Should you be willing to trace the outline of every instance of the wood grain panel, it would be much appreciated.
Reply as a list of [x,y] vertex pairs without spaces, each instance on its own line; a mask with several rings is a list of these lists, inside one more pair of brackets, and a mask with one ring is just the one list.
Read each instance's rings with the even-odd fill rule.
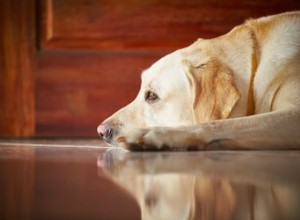
[[34,106],[34,84],[33,79],[35,48],[35,0],[1,0],[0,3],[0,85],[0,136],[29,136],[34,134],[35,123]]
[[141,70],[147,67],[163,54],[118,53],[80,52],[41,52],[39,57],[38,66],[39,71],[36,75],[36,111],[37,135],[42,136],[97,136],[96,129],[97,125],[114,112],[134,99],[139,89]]
[[203,38],[211,38],[225,33],[238,24],[242,23],[246,18],[255,17],[291,10],[300,9],[300,1],[296,0],[257,0],[251,1],[229,0],[158,0],[145,0],[141,1],[129,0],[43,0],[42,3],[42,20],[41,24],[42,34],[42,48],[90,48],[95,49],[99,48],[118,49],[122,48],[133,49],[147,49],[172,48],[182,47],[191,43],[200,36]]

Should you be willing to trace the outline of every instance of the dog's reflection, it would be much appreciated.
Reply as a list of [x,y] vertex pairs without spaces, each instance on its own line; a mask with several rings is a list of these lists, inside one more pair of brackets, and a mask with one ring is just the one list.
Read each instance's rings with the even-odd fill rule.
[[164,220],[205,219],[241,219],[245,220],[260,219],[264,220],[287,219],[300,219],[300,175],[298,169],[300,165],[300,153],[286,152],[232,152],[166,153],[138,153],[126,152],[120,149],[111,149],[98,159],[99,169],[103,169],[107,176],[135,197],[141,207],[142,219]]

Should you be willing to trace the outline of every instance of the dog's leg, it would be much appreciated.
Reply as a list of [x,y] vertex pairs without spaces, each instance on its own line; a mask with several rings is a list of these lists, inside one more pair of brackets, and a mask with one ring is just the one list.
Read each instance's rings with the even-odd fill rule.
[[285,110],[241,118],[223,120],[200,124],[192,127],[170,128],[153,128],[138,130],[133,134],[127,135],[119,139],[119,143],[124,147],[130,150],[208,150],[257,149],[300,149],[300,110]]

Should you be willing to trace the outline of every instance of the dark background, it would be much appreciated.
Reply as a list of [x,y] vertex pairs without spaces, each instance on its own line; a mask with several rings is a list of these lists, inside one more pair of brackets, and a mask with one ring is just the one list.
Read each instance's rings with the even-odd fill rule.
[[99,123],[114,112],[131,101],[138,92],[140,81],[140,72],[162,56],[178,48],[187,46],[199,37],[210,38],[223,34],[250,17],[258,17],[287,11],[300,9],[300,0],[250,0],[246,1],[234,0],[116,0],[0,0],[0,136],[68,136],[97,137],[96,128]]

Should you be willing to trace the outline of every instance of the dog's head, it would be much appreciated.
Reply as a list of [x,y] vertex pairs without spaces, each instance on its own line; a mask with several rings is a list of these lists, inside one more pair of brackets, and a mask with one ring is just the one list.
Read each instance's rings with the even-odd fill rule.
[[[103,139],[109,143],[113,144],[117,144],[118,137],[126,134],[136,128],[143,128],[155,126],[173,127],[194,125],[198,123],[227,118],[231,113],[240,97],[240,93],[238,89],[244,85],[236,85],[234,80],[235,72],[239,72],[243,75],[241,72],[249,72],[251,67],[251,35],[247,28],[239,27],[226,35],[210,40],[206,40],[200,39],[190,46],[176,51],[164,57],[143,72],[141,77],[142,81],[139,93],[133,102],[118,111],[102,123],[98,128],[98,132]],[[249,48],[247,51],[240,48]]]

